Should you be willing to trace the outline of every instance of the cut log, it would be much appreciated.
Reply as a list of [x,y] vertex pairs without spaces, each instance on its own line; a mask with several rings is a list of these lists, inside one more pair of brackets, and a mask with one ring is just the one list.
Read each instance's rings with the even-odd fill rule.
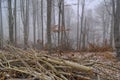
[[60,60],[48,58],[44,57],[44,60],[46,60],[52,63],[66,66],[70,66],[72,68],[82,71],[89,72],[93,72],[93,68],[82,65],[79,64],[75,62],[64,60]]

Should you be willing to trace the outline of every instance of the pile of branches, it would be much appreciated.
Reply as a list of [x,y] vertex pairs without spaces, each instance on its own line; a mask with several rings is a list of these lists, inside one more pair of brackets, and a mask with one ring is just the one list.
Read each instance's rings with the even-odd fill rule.
[[106,75],[108,74],[107,72],[103,70],[103,66],[105,69],[107,66],[107,71],[113,70],[119,72],[119,68],[104,65],[101,63],[96,62],[92,61],[87,62],[83,60],[84,61],[80,60],[81,61],[86,63],[81,63],[78,61],[72,60],[72,57],[71,60],[66,58],[67,59],[60,57],[62,58],[54,57],[53,56],[40,52],[39,53],[33,50],[27,51],[22,50],[14,47],[12,46],[8,46],[8,52],[4,51],[1,51],[0,54],[0,80],[8,80],[12,79],[12,80],[16,78],[18,79],[37,80],[117,80],[117,78],[115,77],[111,77],[110,75]]

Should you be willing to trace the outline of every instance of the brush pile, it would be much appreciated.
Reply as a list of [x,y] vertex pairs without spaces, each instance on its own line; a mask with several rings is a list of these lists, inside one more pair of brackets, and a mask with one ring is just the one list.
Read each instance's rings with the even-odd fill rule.
[[25,80],[119,80],[120,78],[120,67],[119,69],[120,63],[112,63],[110,66],[109,64],[100,62],[101,61],[93,60],[96,58],[94,53],[94,58],[92,53],[92,55],[83,56],[80,58],[81,57],[65,56],[59,56],[49,55],[43,52],[36,52],[33,50],[26,51],[10,46],[7,47],[8,51],[1,51],[0,54],[0,80],[20,80],[18,79]]

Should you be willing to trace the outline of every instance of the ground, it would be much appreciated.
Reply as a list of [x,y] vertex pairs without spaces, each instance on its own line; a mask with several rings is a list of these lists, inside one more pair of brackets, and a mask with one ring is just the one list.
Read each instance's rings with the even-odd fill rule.
[[[0,77],[1,75],[0,80],[5,80],[6,76],[8,79],[9,80],[35,80],[36,76],[40,75],[39,76],[39,78],[44,78],[41,76],[43,76],[49,80],[55,80],[53,79],[60,80],[119,80],[120,78],[120,61],[117,60],[115,56],[115,53],[106,51],[107,52],[63,52],[63,53],[59,55],[60,54],[56,52],[56,53],[50,55],[46,52],[48,51],[39,51],[31,50],[25,51],[20,49],[12,48],[14,49],[10,49],[7,51],[0,51],[1,55],[0,56],[0,72],[1,70]],[[90,71],[85,70],[87,69],[90,69]],[[50,78],[53,76],[54,79]],[[41,80],[45,80],[43,79],[38,79]],[[82,65],[82,69],[81,67]],[[64,79],[65,78],[67,79]]]

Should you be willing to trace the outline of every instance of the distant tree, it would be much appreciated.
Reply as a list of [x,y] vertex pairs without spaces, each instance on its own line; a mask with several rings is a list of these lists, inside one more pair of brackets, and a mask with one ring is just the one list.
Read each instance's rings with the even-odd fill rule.
[[24,47],[26,50],[28,46],[28,42],[29,32],[29,0],[20,0],[21,13],[22,23],[23,21],[24,34]]
[[[97,15],[100,17],[98,18],[101,24],[102,30],[103,34],[102,32],[103,36],[102,35],[103,43],[104,47],[105,46],[107,42],[108,45],[108,39],[110,38],[107,36],[112,34],[107,34],[112,32],[109,30],[112,29],[111,20],[111,15],[109,14],[111,14],[108,7],[107,8],[107,3],[105,2],[101,2],[101,3],[97,8]],[[111,37],[112,37],[113,36],[111,36]]]
[[[95,26],[101,23],[100,23],[97,22],[99,21],[99,18],[95,18],[95,15],[93,15],[93,12],[92,9],[86,10],[85,20],[84,21],[83,35],[85,35],[87,37],[87,41],[86,42],[87,45],[89,45],[91,43],[91,44],[95,44],[95,40],[96,39],[95,36],[98,36],[98,35],[95,35],[95,31],[98,32],[101,35],[101,33],[97,31],[96,31],[96,27]],[[83,39],[83,44],[84,44],[84,39]],[[87,27],[85,28],[85,27]],[[84,38],[86,38],[84,37]],[[100,38],[100,37],[99,37]]]
[[64,4],[64,0],[59,0],[58,5],[59,12],[58,15],[59,15],[58,18],[58,47],[60,51],[61,49],[62,51],[63,47],[64,49],[67,44],[68,39],[66,34],[65,27],[65,17],[64,13],[65,15]]
[[112,1],[113,0],[104,0],[104,5],[108,14],[109,18],[109,22],[106,23],[110,24],[110,40],[109,45],[112,47],[114,47],[114,23],[113,25],[114,21],[114,18],[112,10],[113,12]]
[[34,40],[34,44],[36,44],[36,18],[37,14],[36,16],[37,11],[36,0],[32,0],[33,12],[33,34]]
[[87,19],[85,18],[84,22],[83,35],[82,41],[83,45],[82,48],[84,51],[86,47],[86,43],[87,31]]
[[52,48],[51,39],[51,17],[52,5],[52,0],[47,0],[47,39],[48,49],[48,53],[51,54],[51,46]]

